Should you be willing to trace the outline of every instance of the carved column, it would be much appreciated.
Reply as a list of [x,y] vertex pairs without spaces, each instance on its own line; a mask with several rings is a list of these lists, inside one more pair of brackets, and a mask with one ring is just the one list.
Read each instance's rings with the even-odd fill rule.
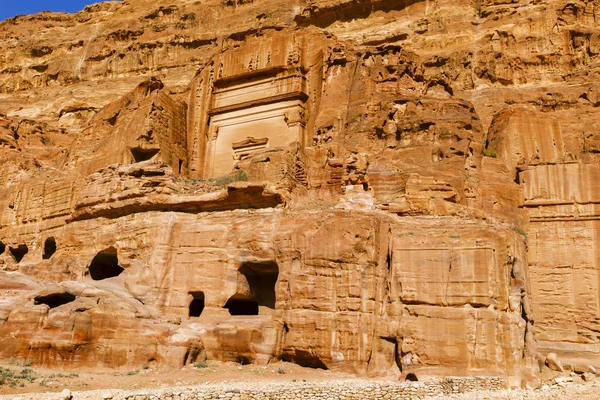
[[204,169],[203,178],[206,179],[213,177],[215,156],[216,151],[219,128],[211,125],[208,135],[208,139],[206,145],[205,157],[204,164]]

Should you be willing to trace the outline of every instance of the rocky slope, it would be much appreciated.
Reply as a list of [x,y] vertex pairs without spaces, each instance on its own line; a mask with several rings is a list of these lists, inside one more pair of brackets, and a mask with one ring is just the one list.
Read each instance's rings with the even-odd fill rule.
[[600,134],[598,130],[600,47],[600,6],[593,0],[291,0],[130,1],[93,4],[77,14],[46,13],[12,18],[0,24],[0,339],[0,357],[42,360],[46,365],[122,367],[154,363],[170,369],[203,359],[263,364],[278,360],[369,376],[502,376],[509,386],[536,385],[546,354],[553,353],[580,372],[600,363],[600,206]]

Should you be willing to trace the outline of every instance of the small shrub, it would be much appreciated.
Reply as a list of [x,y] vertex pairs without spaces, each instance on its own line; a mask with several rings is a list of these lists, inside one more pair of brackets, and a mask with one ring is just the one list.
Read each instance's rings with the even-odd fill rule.
[[494,150],[484,149],[483,151],[483,155],[486,157],[497,158],[497,152]]
[[208,363],[205,361],[199,361],[194,364],[194,367],[199,368],[204,368],[208,367]]
[[148,370],[149,369],[149,365],[148,364],[144,364],[142,368],[145,370]]
[[248,175],[246,171],[244,170],[238,170],[235,175],[235,180],[238,181],[248,181]]
[[210,180],[218,187],[224,187],[233,182],[233,177],[230,175],[226,175],[228,176],[224,176],[212,179]]
[[248,176],[245,170],[238,170],[233,174],[231,174],[216,178],[210,180],[214,185],[221,188],[226,186],[231,183],[241,181],[248,181]]
[[517,233],[523,236],[527,239],[528,237],[528,235],[526,231],[522,228],[516,225],[513,225],[512,230]]
[[453,233],[449,235],[449,237],[455,239],[459,239],[460,237],[460,235],[456,233]]
[[21,381],[27,381],[31,383],[36,380],[36,377],[33,370],[29,368],[24,368],[18,373],[15,372],[9,369],[0,368],[0,386],[7,384],[11,387],[19,386],[23,387],[25,383]]
[[286,374],[286,371],[282,368],[278,368],[278,374]]
[[32,370],[29,368],[25,368],[21,370],[20,374],[15,377],[17,379],[22,379],[30,381],[28,382],[32,382],[36,379],[35,378],[33,375],[33,370]]
[[130,371],[125,374],[128,376],[130,376],[137,375],[139,371],[135,370],[131,371]]

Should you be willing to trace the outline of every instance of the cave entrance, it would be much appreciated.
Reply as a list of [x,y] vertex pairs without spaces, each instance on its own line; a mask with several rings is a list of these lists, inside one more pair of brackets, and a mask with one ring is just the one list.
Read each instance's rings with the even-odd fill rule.
[[190,292],[192,299],[189,306],[189,317],[200,317],[204,309],[205,305],[205,298],[204,293],[200,291],[201,292]]
[[328,368],[324,362],[320,358],[320,357],[311,351],[302,350],[296,349],[293,353],[289,354],[284,354],[281,359],[286,362],[291,362],[306,368],[310,368],[328,370]]
[[257,301],[253,299],[245,298],[239,295],[233,295],[227,302],[224,307],[229,310],[230,315],[234,316],[247,315],[259,315],[259,305]]
[[50,237],[45,240],[44,247],[44,251],[42,257],[44,259],[50,259],[57,249],[56,241],[54,237]]
[[34,304],[38,305],[41,304],[46,304],[52,309],[68,303],[72,302],[77,298],[73,294],[66,292],[62,292],[60,293],[53,293],[48,295],[38,296],[34,298]]
[[9,251],[16,262],[19,263],[28,252],[28,246],[26,245],[19,245],[16,247],[9,247]]
[[[278,266],[274,261],[258,263],[244,263],[238,270],[245,278],[248,284],[248,293],[243,294],[237,293],[228,299],[224,307],[228,309],[231,315],[257,315],[262,314],[261,308],[274,310],[276,301],[275,287],[278,277]],[[269,310],[262,310],[267,313]]]
[[146,161],[151,159],[161,150],[157,149],[147,149],[141,148],[137,147],[139,148],[131,148],[131,153],[135,164],[136,163]]
[[96,255],[92,261],[88,269],[90,275],[93,280],[102,280],[118,276],[125,270],[121,267],[118,262],[117,249],[113,247],[109,247]]
[[239,272],[246,277],[250,288],[251,297],[256,300],[259,306],[275,309],[276,296],[275,295],[275,287],[278,277],[278,265],[274,262],[268,262],[264,263],[245,263],[239,268]]
[[405,381],[416,382],[418,381],[418,379],[415,373],[408,373],[405,379]]
[[6,245],[1,241],[0,242],[0,255],[4,253],[6,249]]

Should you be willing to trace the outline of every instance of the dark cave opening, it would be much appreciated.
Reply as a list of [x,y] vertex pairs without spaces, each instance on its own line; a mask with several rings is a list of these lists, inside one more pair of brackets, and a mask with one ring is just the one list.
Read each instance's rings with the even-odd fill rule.
[[56,241],[54,237],[50,237],[45,240],[44,247],[44,251],[42,257],[44,259],[50,259],[57,249],[57,246]]
[[227,302],[223,307],[229,310],[230,315],[234,316],[247,315],[259,315],[259,305],[257,301],[253,299],[243,298],[238,295],[233,295]]
[[200,291],[201,292],[190,292],[193,298],[189,306],[189,317],[197,317],[201,316],[205,306],[205,298],[204,293]]
[[282,356],[282,360],[286,362],[290,362],[294,363],[303,367],[319,369],[328,370],[328,368],[324,362],[315,354],[309,351],[296,349],[293,354],[286,354]]
[[249,295],[236,294],[230,297],[224,307],[227,308],[232,316],[239,315],[259,315],[260,307],[266,307],[271,309],[275,309],[276,298],[275,291],[275,287],[278,277],[278,265],[272,261],[258,263],[244,263],[238,270],[247,280],[250,291]]
[[152,159],[159,151],[159,149],[151,149],[135,148],[131,148],[131,153],[133,157],[134,163],[136,163],[146,161]]
[[250,357],[246,355],[237,355],[236,358],[236,362],[241,365],[248,365],[253,364],[254,360]]
[[50,309],[55,308],[68,303],[73,302],[76,298],[76,296],[70,293],[66,292],[62,292],[60,293],[54,293],[47,295],[42,296],[38,296],[34,298],[34,304],[38,305],[43,304],[49,305]]
[[245,263],[239,268],[239,272],[246,277],[250,288],[251,295],[258,305],[259,306],[267,307],[271,309],[275,309],[276,298],[275,291],[275,287],[278,277],[278,266],[275,262],[271,261],[270,262],[260,263]]
[[9,251],[16,262],[19,263],[29,251],[27,245],[19,245],[16,247],[9,247]]
[[93,280],[102,280],[118,276],[125,270],[119,265],[117,251],[114,247],[110,247],[100,252],[95,256],[90,265],[88,270],[90,275]]
[[416,374],[412,373],[408,373],[405,379],[405,381],[416,382],[418,381]]

